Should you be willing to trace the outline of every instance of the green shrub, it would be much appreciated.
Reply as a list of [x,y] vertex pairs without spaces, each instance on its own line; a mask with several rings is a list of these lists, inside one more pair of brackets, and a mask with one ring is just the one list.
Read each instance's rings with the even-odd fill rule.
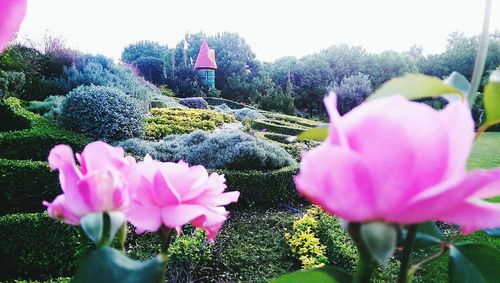
[[294,271],[300,268],[289,254],[289,249],[283,235],[292,224],[293,220],[289,211],[270,209],[266,210],[233,211],[215,241],[213,267],[208,271],[210,282],[268,282],[280,275]]
[[178,101],[180,104],[189,108],[196,109],[207,109],[209,108],[207,102],[201,97],[187,97],[189,98],[185,98],[181,99]]
[[22,212],[42,212],[45,208],[42,204],[43,200],[52,201],[61,191],[56,173],[50,171],[48,163],[39,161],[17,160],[10,160],[0,159],[0,215]]
[[166,96],[161,96],[159,95],[154,97],[151,103],[151,108],[164,108],[171,107],[182,108],[183,106],[177,102],[174,98]]
[[285,238],[290,248],[292,253],[301,263],[303,269],[319,268],[328,263],[328,259],[325,255],[326,248],[320,241],[317,235],[318,233],[318,220],[316,219],[314,211],[308,210],[304,215],[293,223],[292,232],[290,233],[285,233]]
[[213,107],[215,111],[222,112],[231,115],[235,116],[238,121],[243,122],[247,121],[248,120],[252,120],[265,118],[262,114],[257,111],[253,109],[247,108],[236,109],[232,109],[224,103],[223,104]]
[[296,191],[293,178],[298,172],[298,166],[290,166],[280,169],[266,172],[251,170],[246,171],[228,170],[217,170],[218,173],[224,174],[227,181],[228,191],[238,190],[241,194],[237,205],[240,206],[274,207],[280,204],[298,204],[304,202],[303,198]]
[[117,88],[102,86],[80,86],[69,93],[63,103],[61,110],[61,118],[63,125],[67,128],[87,135],[97,139],[101,139],[107,141],[115,141],[135,137],[141,137],[144,133],[144,122],[139,104],[136,100],[129,97]]
[[297,125],[282,121],[265,119],[258,119],[249,121],[251,128],[257,130],[268,131],[278,133],[295,136],[301,133],[307,128],[303,126]]
[[151,113],[152,117],[146,119],[146,135],[148,138],[157,140],[161,139],[167,135],[174,134],[180,134],[189,133],[199,129],[209,131],[213,131],[218,126],[220,126],[225,123],[234,122],[235,118],[229,115],[212,111],[200,109],[172,108],[152,108]]
[[50,150],[57,144],[67,144],[71,146],[74,151],[81,151],[86,144],[91,140],[82,135],[62,129],[46,119],[34,113],[25,110],[21,105],[21,101],[16,98],[8,98],[0,103],[0,115],[8,120],[2,120],[2,126],[4,122],[7,128],[15,128],[15,123],[18,123],[25,128],[18,131],[4,132],[0,132],[0,158],[18,160],[27,159],[43,161],[47,159]]
[[273,120],[282,121],[301,126],[308,127],[315,127],[319,125],[320,123],[316,121],[303,118],[284,114],[271,112],[267,112],[263,111],[263,115],[267,118]]
[[61,114],[61,106],[65,98],[64,96],[48,96],[45,100],[41,101],[31,101],[26,107],[26,109],[35,113],[42,115],[47,118],[54,120],[58,120]]
[[0,101],[0,132],[13,131],[21,130],[29,128],[31,126],[31,122],[29,118],[22,115],[18,115],[18,112],[23,111],[22,107],[19,100],[12,98],[4,101]]
[[212,97],[204,97],[205,101],[211,106],[217,106],[222,104],[226,104],[228,106],[232,109],[236,109],[247,108],[254,109],[254,108],[247,105],[230,100],[222,98]]
[[77,261],[83,250],[90,244],[81,238],[77,228],[56,221],[50,218],[44,213],[37,214],[14,214],[0,217],[0,257],[3,259],[0,262],[0,280],[15,279],[45,279],[72,274]]

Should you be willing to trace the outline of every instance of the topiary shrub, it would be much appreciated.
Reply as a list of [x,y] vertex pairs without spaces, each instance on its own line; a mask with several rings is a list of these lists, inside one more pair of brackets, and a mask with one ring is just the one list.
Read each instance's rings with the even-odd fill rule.
[[0,215],[23,212],[40,212],[46,209],[42,204],[42,200],[53,200],[60,192],[60,188],[57,173],[51,172],[47,162],[22,160],[12,160],[0,159]]
[[6,125],[12,129],[11,125],[20,124],[17,126],[28,127],[21,130],[16,127],[17,131],[4,132],[0,132],[0,158],[11,159],[27,159],[43,161],[47,159],[50,150],[57,144],[68,144],[76,151],[81,151],[86,144],[90,142],[88,138],[82,135],[66,130],[55,125],[46,119],[34,113],[25,110],[21,105],[21,101],[16,98],[8,98],[0,103],[0,116],[5,113],[6,120],[2,120],[2,125]]
[[30,120],[26,117],[17,114],[18,112],[23,110],[19,100],[11,98],[4,101],[0,101],[0,132],[15,131],[24,129],[29,128],[31,124]]
[[31,101],[26,107],[26,109],[35,113],[42,115],[47,118],[57,121],[61,114],[61,106],[65,98],[66,97],[60,96],[48,96],[45,100],[41,101]]
[[151,117],[146,119],[146,136],[150,139],[157,140],[161,139],[170,134],[183,134],[192,132],[198,129],[209,131],[215,130],[217,126],[221,126],[225,123],[235,122],[235,118],[233,116],[218,112],[200,109],[174,108],[162,108],[164,109],[153,108],[151,111]]
[[87,135],[96,139],[101,139],[107,141],[123,140],[128,138],[144,136],[144,123],[139,104],[135,100],[130,98],[117,88],[101,86],[80,86],[68,94],[62,106],[61,113],[61,118],[63,125],[67,128]]
[[201,109],[209,109],[208,104],[203,98],[199,97],[190,97],[188,98],[180,99],[178,102],[182,105],[188,107],[188,108]]
[[85,240],[81,238],[77,228],[54,220],[50,218],[44,213],[36,214],[14,214],[0,217],[0,256],[3,260],[0,263],[0,280],[25,279],[45,279],[72,274],[78,259],[83,251],[82,245],[88,247],[90,244]]

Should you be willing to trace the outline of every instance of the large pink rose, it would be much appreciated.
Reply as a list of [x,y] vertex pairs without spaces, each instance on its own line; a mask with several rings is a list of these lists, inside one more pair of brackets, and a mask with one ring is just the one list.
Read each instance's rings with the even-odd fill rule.
[[228,213],[223,206],[237,201],[240,193],[235,191],[224,193],[226,186],[224,176],[215,173],[209,174],[203,166],[189,166],[185,162],[173,163],[169,162],[165,163],[153,160],[147,155],[143,161],[137,164],[142,177],[140,183],[131,193],[131,205],[126,211],[127,218],[137,229],[138,233],[158,230],[162,225],[171,228],[179,228],[188,223],[207,231],[209,240],[213,240],[227,218]]
[[136,185],[139,178],[136,168],[136,161],[131,157],[124,157],[124,152],[122,148],[112,146],[100,141],[87,144],[81,155],[76,154],[80,167],[76,165],[72,149],[66,145],[56,145],[49,154],[49,163],[52,170],[58,169],[60,182],[63,193],[56,198],[52,203],[44,202],[51,217],[62,220],[66,223],[76,225],[80,224],[80,219],[86,215],[95,212],[108,212],[121,211],[129,205],[129,188]]
[[0,0],[0,54],[4,49],[9,41],[13,39],[16,33],[19,29],[21,23],[24,18],[26,11],[27,0]]
[[500,204],[495,204],[482,200],[500,194],[500,170],[478,170],[466,173],[466,162],[472,147],[474,136],[474,126],[470,111],[464,103],[458,102],[452,103],[441,111],[437,111],[423,104],[409,101],[399,96],[380,99],[363,104],[341,117],[336,108],[336,95],[330,94],[324,101],[330,116],[329,134],[326,141],[303,156],[299,174],[294,180],[300,193],[329,212],[350,221],[362,222],[376,220],[408,224],[437,220],[460,225],[464,234],[478,229],[500,227]]

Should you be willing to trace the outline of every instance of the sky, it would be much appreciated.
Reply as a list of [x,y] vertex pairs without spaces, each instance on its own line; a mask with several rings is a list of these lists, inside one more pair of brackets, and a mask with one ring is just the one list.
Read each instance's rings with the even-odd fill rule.
[[[448,35],[455,31],[462,32],[469,36],[480,33],[484,11],[484,1],[478,0],[283,0],[143,0],[138,1],[122,0],[28,0],[28,12],[17,38],[21,41],[28,39],[39,41],[44,33],[62,37],[69,47],[87,52],[103,54],[118,60],[124,47],[139,40],[152,40],[173,47],[183,38],[186,32],[203,32],[210,35],[225,31],[238,32],[251,47],[259,60],[272,61],[280,57],[289,56],[301,57],[338,44],[360,45],[370,52],[377,53],[386,50],[405,51],[415,44],[423,47],[424,55],[444,52]],[[500,30],[500,0],[493,0],[490,31]]]

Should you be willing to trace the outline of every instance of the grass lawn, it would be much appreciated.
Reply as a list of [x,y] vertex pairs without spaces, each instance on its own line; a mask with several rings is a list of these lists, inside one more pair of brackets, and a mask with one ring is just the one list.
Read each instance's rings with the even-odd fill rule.
[[[500,166],[500,132],[489,132],[484,134],[483,134],[475,144],[468,163],[468,169],[470,170],[479,168],[490,169]],[[448,256],[444,256],[439,259],[427,265],[422,274],[423,282],[448,282],[447,272]],[[459,242],[480,242],[500,249],[500,238],[493,238],[482,232],[477,232],[461,238]],[[493,198],[491,201],[500,202],[500,195],[499,197]]]

